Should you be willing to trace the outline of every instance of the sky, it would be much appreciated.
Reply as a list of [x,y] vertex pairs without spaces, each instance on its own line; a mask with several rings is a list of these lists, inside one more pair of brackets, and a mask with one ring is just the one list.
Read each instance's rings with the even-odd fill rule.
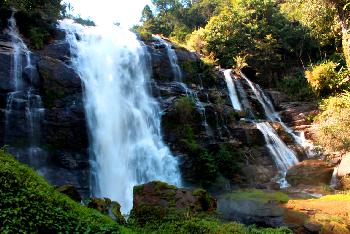
[[94,21],[98,25],[102,25],[111,24],[116,22],[120,23],[122,27],[130,28],[134,25],[139,23],[141,17],[141,13],[145,5],[147,4],[151,5],[151,0],[65,0],[64,2],[68,2],[74,7],[73,15],[79,15],[83,18],[89,18]]

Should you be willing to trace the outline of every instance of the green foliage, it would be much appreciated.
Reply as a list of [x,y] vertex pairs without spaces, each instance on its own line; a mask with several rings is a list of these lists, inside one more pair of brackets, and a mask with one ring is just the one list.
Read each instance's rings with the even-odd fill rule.
[[187,123],[192,122],[193,118],[193,113],[195,110],[195,104],[192,98],[188,97],[189,96],[185,96],[178,99],[175,104],[175,115],[178,116],[180,123]]
[[238,223],[232,222],[223,223],[219,221],[214,219],[210,219],[190,218],[191,219],[186,219],[154,225],[149,225],[142,228],[136,228],[133,230],[137,233],[142,233],[169,234],[174,233],[185,234],[189,233],[198,234],[215,234],[213,233],[228,234],[234,233],[237,234],[269,234],[290,234],[292,233],[289,229],[285,228],[279,228],[275,229],[271,228],[258,228],[254,226],[247,227],[243,225]]
[[331,61],[321,62],[319,65],[313,67],[305,72],[305,75],[310,85],[317,96],[325,96],[330,95],[338,91],[340,91],[348,87],[349,76],[348,71],[342,68],[338,69],[339,64],[337,64]]
[[314,97],[312,88],[310,86],[302,70],[298,70],[285,76],[280,80],[279,80],[277,84],[277,88],[281,91],[285,93],[293,100],[299,101],[312,99]]
[[240,150],[235,147],[231,145],[221,145],[218,151],[215,155],[215,160],[220,173],[224,176],[229,179],[233,179],[236,175],[240,173],[240,162],[241,164],[243,158],[243,154]]
[[272,74],[273,70],[281,70],[284,64],[292,60],[296,61],[306,55],[307,50],[312,50],[311,38],[305,37],[306,32],[301,26],[292,24],[279,10],[277,1],[271,0],[262,1],[258,0],[242,0],[237,2],[232,8],[224,10],[217,16],[211,18],[205,29],[207,52],[212,54],[218,59],[220,64],[228,67],[235,63],[234,58],[245,58],[246,63],[257,70],[257,72],[266,76]]
[[31,44],[33,48],[38,49],[42,48],[44,45],[45,38],[49,37],[48,36],[48,32],[44,31],[46,30],[41,30],[40,28],[34,27],[30,29],[28,37],[29,37]]
[[17,10],[15,16],[19,30],[22,34],[30,40],[30,45],[35,49],[41,49],[45,43],[49,41],[51,37],[55,35],[54,25],[60,17],[61,12],[64,8],[61,4],[61,0],[4,0],[4,5],[0,4],[0,8],[8,9],[13,8]]
[[65,233],[118,233],[119,227],[109,218],[94,210],[86,208],[70,199],[65,195],[59,193],[34,171],[26,166],[18,162],[2,150],[0,150],[0,224],[0,232],[3,233]]
[[318,143],[327,149],[332,150],[350,150],[350,137],[349,133],[350,129],[350,92],[346,92],[335,96],[331,97],[324,100],[320,106],[321,112],[316,118],[319,128],[317,134],[316,133]]

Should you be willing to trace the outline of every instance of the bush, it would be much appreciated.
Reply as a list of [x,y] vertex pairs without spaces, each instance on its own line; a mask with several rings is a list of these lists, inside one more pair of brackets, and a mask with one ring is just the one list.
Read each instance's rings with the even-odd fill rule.
[[316,95],[321,97],[330,95],[342,90],[348,87],[349,75],[347,70],[342,67],[338,70],[339,65],[331,61],[321,62],[318,66],[313,67],[305,72],[305,75],[308,81]]
[[224,176],[229,179],[233,179],[236,175],[240,173],[240,164],[242,161],[243,157],[243,153],[238,149],[232,146],[228,145],[221,145],[218,151],[215,156],[215,160],[220,173]]
[[201,54],[206,54],[207,52],[205,48],[206,48],[205,33],[205,29],[203,28],[199,28],[199,29],[194,31],[188,36],[187,41],[187,47]]
[[323,101],[320,107],[322,112],[316,117],[316,121],[318,122],[319,126],[319,130],[316,135],[318,143],[327,149],[332,150],[350,150],[350,134],[349,136],[350,128],[350,95],[349,91],[344,93],[324,100]]
[[292,99],[297,101],[308,100],[313,98],[314,97],[312,88],[305,77],[304,73],[303,72],[299,70],[299,71],[283,77],[283,79],[279,80],[277,84],[277,88],[281,91],[285,93]]
[[207,219],[191,218],[193,219],[174,221],[176,222],[170,222],[164,223],[160,225],[151,225],[147,226],[143,229],[137,229],[134,231],[141,233],[152,233],[167,234],[174,233],[185,234],[189,233],[196,234],[208,234],[212,233],[229,234],[233,233],[238,234],[265,234],[283,234],[292,233],[292,231],[286,228],[279,228],[275,229],[271,228],[258,228],[254,226],[247,227],[242,224],[231,222],[223,223],[217,220],[213,219]]
[[33,170],[15,160],[3,150],[0,151],[0,233],[112,233],[110,232],[118,233],[119,228],[114,221],[107,217],[96,211],[85,207],[75,202],[66,196],[58,192]]

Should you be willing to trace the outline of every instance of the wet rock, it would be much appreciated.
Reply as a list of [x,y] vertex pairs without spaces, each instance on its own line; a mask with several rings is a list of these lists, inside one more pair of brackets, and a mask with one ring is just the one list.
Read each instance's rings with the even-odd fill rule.
[[56,192],[57,191],[64,194],[68,196],[72,199],[78,202],[82,202],[80,201],[82,200],[80,194],[73,185],[67,184],[65,185],[63,185],[57,188],[56,187]]
[[72,94],[81,93],[82,88],[81,81],[79,77],[75,72],[73,68],[69,67],[61,61],[59,60],[48,57],[43,57],[38,63],[38,70],[40,75],[43,82],[42,86],[44,92],[43,99],[44,104],[46,108],[50,108],[56,106],[56,101],[65,97]]
[[191,213],[192,215],[203,212],[210,213],[216,210],[216,200],[209,195],[204,189],[198,189],[193,191],[185,189],[180,189],[162,182],[155,181],[146,184],[134,187],[134,191],[133,208],[130,217],[140,224],[144,224],[148,222],[153,222],[168,218],[174,217],[176,219],[184,217],[184,215]]
[[304,185],[322,185],[326,184],[327,185],[330,183],[333,171],[332,165],[320,160],[306,160],[293,167],[288,170],[286,178],[288,182],[293,186]]

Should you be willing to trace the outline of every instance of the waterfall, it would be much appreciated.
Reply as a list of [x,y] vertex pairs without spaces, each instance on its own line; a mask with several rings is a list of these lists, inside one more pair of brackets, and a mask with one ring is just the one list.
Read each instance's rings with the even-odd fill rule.
[[168,42],[157,35],[153,35],[153,37],[157,39],[161,44],[165,46],[172,70],[175,80],[181,82],[182,80],[182,74],[181,69],[178,63],[178,59],[175,51],[172,47],[172,44],[168,43]]
[[239,100],[235,86],[231,76],[231,69],[228,69],[224,71],[224,74],[227,85],[229,92],[230,99],[234,109],[240,111],[242,110],[242,107]]
[[162,141],[161,130],[161,110],[156,100],[152,98],[148,90],[150,79],[150,68],[146,66],[147,53],[133,33],[115,26],[107,27],[85,27],[74,23],[70,20],[60,21],[60,27],[65,30],[67,34],[66,39],[71,46],[72,58],[72,63],[84,83],[84,101],[91,138],[92,196],[107,197],[120,203],[124,214],[128,213],[132,207],[134,186],[154,180],[161,180],[180,187],[181,181],[177,161],[168,148]]
[[[224,70],[225,78],[229,92],[231,101],[233,106],[240,107],[244,106],[244,111],[246,111],[249,116],[251,121],[253,122],[263,135],[266,142],[266,147],[268,148],[271,155],[276,165],[279,174],[276,179],[282,189],[283,188],[289,186],[285,178],[288,169],[298,163],[298,160],[295,154],[280,138],[269,122],[265,121],[261,121],[257,120],[253,112],[245,91],[239,79],[235,79],[233,82],[231,75],[231,70]],[[242,74],[242,76],[246,81],[261,105],[264,109],[266,117],[268,121],[277,122],[284,126],[286,126],[282,121],[278,114],[274,109],[273,105],[270,99],[265,95],[263,91],[259,86],[255,84]],[[232,84],[236,84],[239,96],[239,99],[237,96],[237,91],[235,91],[236,87]],[[240,99],[243,101],[241,105]]]
[[287,147],[287,145],[283,142],[275,131],[272,127],[268,122],[263,122],[259,123],[256,123],[257,128],[263,133],[267,145],[266,145],[270,152],[280,174],[277,182],[279,183],[282,188],[289,186],[285,178],[288,169],[298,163],[298,161],[293,151]]
[[[36,70],[35,66],[33,66],[31,58],[31,53],[19,34],[13,12],[11,17],[9,20],[9,28],[8,33],[11,37],[13,49],[13,66],[12,71],[13,91],[8,93],[5,116],[5,137],[4,142],[10,146],[10,152],[16,155],[21,161],[25,161],[30,165],[38,168],[38,155],[44,153],[40,146],[41,123],[44,113],[41,97],[38,90],[31,86]],[[25,147],[24,151],[20,150],[14,150],[13,146]],[[20,137],[22,137],[25,142],[23,145],[19,145]],[[27,81],[24,77],[25,72],[27,76]]]
[[178,85],[183,89],[187,96],[192,98],[195,103],[195,106],[198,112],[200,113],[203,120],[202,125],[205,129],[206,133],[207,136],[212,137],[213,137],[213,132],[208,123],[207,122],[206,112],[205,108],[203,104],[198,97],[197,93],[193,90],[189,88],[186,84],[182,82],[182,73],[179,65],[178,64],[178,59],[175,51],[170,43],[160,37],[154,34],[154,38],[158,40],[161,44],[165,46],[169,60],[169,61],[171,65],[174,77],[174,81],[176,85]]
[[334,189],[337,188],[338,184],[338,180],[337,176],[338,172],[338,167],[335,167],[333,172],[332,175],[330,184],[330,188]]

